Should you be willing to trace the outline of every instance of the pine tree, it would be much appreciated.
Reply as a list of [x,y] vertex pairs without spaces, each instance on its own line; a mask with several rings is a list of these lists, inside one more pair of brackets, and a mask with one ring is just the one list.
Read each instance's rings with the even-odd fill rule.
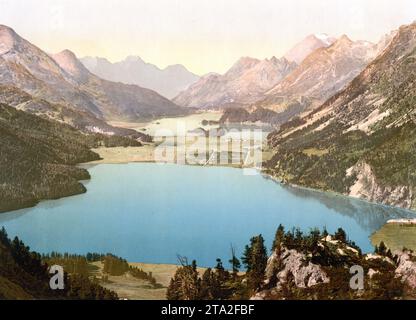
[[342,228],[338,228],[337,232],[334,235],[335,240],[338,240],[345,243],[346,241],[347,243],[347,237],[346,233]]
[[327,237],[329,234],[326,227],[324,227],[322,234],[323,237]]
[[231,254],[232,256],[229,262],[231,264],[232,268],[233,278],[235,279],[238,273],[240,268],[241,268],[241,264],[239,259],[237,257],[235,253],[235,249],[232,245],[231,248]]
[[249,289],[255,291],[261,287],[263,283],[265,276],[265,271],[267,264],[267,250],[264,244],[264,238],[260,235],[251,239],[251,245],[247,246],[242,259],[247,269],[247,282]]
[[384,242],[382,241],[381,241],[378,247],[378,252],[375,253],[379,253],[377,254],[385,256],[387,255],[387,248]]
[[211,268],[208,268],[204,273],[201,280],[200,293],[199,298],[202,300],[214,300],[215,298],[215,274],[213,273]]
[[[277,229],[274,240],[272,246],[272,251],[278,250],[280,253],[281,245],[284,243],[285,233],[284,225],[280,224]],[[279,255],[281,254],[279,253],[278,253]]]
[[241,258],[242,261],[244,266],[245,266],[247,272],[250,272],[251,268],[251,251],[252,251],[251,247],[254,240],[253,239],[255,238],[253,238],[249,241],[251,241],[251,246],[247,245],[245,247],[245,251],[244,249],[243,255]]
[[197,300],[200,296],[200,289],[201,283],[198,277],[197,266],[196,261],[192,261],[192,265],[184,265],[178,268],[174,276],[171,281],[166,294],[168,300]]

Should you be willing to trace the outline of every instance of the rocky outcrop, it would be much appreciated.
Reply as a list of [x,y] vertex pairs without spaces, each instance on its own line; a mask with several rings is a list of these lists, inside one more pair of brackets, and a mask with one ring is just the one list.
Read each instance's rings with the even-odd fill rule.
[[[280,243],[268,260],[266,268],[264,285],[252,298],[253,300],[286,299],[385,299],[407,299],[415,296],[416,289],[416,259],[412,252],[405,250],[392,253],[387,247],[381,245],[375,249],[375,253],[362,254],[357,246],[348,240],[344,232],[339,230],[335,235],[310,235],[305,237],[299,232],[276,237]],[[352,288],[354,278],[362,269],[362,288]]]
[[266,270],[266,278],[272,278],[279,264],[283,266],[277,274],[277,289],[281,288],[281,285],[288,282],[291,277],[298,288],[308,288],[321,283],[328,283],[330,280],[325,271],[318,265],[310,262],[304,253],[301,253],[295,250],[289,250],[285,248],[279,257],[275,251],[269,259]]
[[403,280],[401,281],[406,284],[410,290],[416,290],[416,263],[415,258],[412,254],[412,252],[406,250],[402,252],[394,252],[397,256],[397,267],[394,273]]
[[348,176],[356,175],[356,182],[350,187],[349,194],[350,196],[367,200],[373,202],[383,203],[383,204],[400,207],[408,209],[412,208],[413,196],[412,188],[408,186],[398,186],[394,187],[390,186],[385,186],[379,183],[376,178],[370,165],[364,162],[360,162],[346,171]]

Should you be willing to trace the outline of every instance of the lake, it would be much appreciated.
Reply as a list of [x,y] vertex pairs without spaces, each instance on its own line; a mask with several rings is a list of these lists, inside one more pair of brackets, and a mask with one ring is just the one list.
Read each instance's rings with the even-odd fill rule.
[[89,191],[85,194],[53,201],[45,201],[33,208],[0,214],[0,224],[5,226],[10,236],[18,236],[33,250],[43,253],[54,251],[84,254],[88,252],[113,253],[132,262],[161,263],[177,263],[177,255],[186,256],[189,260],[196,259],[200,266],[215,266],[215,258],[221,258],[225,263],[229,261],[231,244],[241,253],[251,237],[262,233],[269,249],[276,229],[281,222],[286,228],[299,227],[305,231],[315,227],[321,228],[325,226],[332,233],[339,227],[344,228],[350,238],[366,252],[373,250],[369,237],[372,233],[381,228],[386,221],[394,218],[415,217],[413,212],[372,204],[346,197],[302,189],[283,186],[261,175],[245,176],[242,170],[233,168],[168,165],[145,163],[125,164],[102,164],[88,167],[92,179],[84,183]]

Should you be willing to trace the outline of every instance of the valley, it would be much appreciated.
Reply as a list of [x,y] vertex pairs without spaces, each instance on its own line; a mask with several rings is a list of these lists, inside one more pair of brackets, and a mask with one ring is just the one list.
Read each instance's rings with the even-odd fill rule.
[[[6,227],[0,234],[0,257],[6,257],[9,263],[0,263],[0,297],[52,297],[47,289],[35,286],[45,279],[45,263],[62,263],[70,269],[72,261],[83,272],[71,272],[71,289],[60,298],[138,299],[188,299],[191,291],[192,298],[297,299],[316,297],[336,299],[333,290],[337,289],[339,297],[356,299],[382,297],[390,299],[414,297],[416,268],[412,251],[416,250],[416,227],[399,221],[416,218],[416,21],[384,35],[379,41],[353,40],[347,35],[311,34],[293,46],[283,56],[260,59],[243,55],[222,74],[211,72],[200,77],[179,64],[160,68],[135,55],[114,63],[99,57],[79,58],[68,48],[55,54],[43,50],[22,37],[10,27],[0,24],[0,227]],[[342,281],[346,280],[349,266],[361,263],[376,287],[385,280],[388,288],[350,295]],[[259,274],[254,274],[249,256],[256,253],[261,257]],[[183,292],[179,283],[192,286],[190,292]],[[270,258],[263,243],[273,244]],[[30,278],[28,289],[19,278]],[[105,253],[90,258],[89,252]],[[237,256],[245,259],[242,264],[236,262]]]

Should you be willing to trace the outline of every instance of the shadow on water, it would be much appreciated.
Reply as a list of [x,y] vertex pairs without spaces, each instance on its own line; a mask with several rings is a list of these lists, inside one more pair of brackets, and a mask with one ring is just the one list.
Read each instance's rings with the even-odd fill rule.
[[372,233],[378,230],[390,219],[416,218],[416,213],[412,211],[379,204],[372,203],[362,200],[342,195],[323,192],[305,188],[288,186],[288,185],[281,184],[282,188],[293,194],[297,197],[307,199],[309,198],[317,200],[328,208],[339,214],[352,218],[364,229],[369,232]]
[[34,209],[32,208],[28,208],[26,209],[21,209],[17,211],[6,212],[4,213],[0,213],[0,227],[7,222],[9,222],[17,219],[32,211]]

